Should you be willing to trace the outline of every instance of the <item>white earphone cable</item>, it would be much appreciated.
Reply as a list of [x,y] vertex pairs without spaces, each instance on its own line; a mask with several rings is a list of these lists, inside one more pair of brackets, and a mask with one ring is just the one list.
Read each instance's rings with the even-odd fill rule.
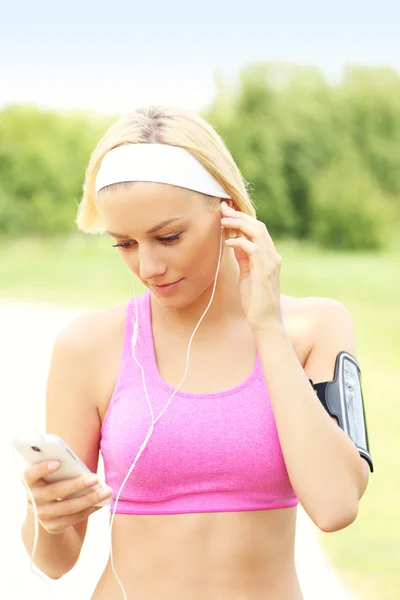
[[191,335],[188,346],[185,370],[183,377],[162,411],[155,420],[154,414],[147,391],[144,375],[144,369],[137,359],[135,354],[135,350],[138,334],[138,314],[135,282],[133,279],[134,289],[135,311],[135,320],[132,339],[132,355],[142,374],[143,387],[149,407],[152,421],[145,438],[122,484],[119,489],[115,502],[109,529],[110,537],[110,554],[112,570],[121,588],[125,600],[127,600],[127,596],[124,588],[115,570],[112,546],[112,528],[118,501],[123,488],[128,478],[136,465],[152,434],[156,423],[164,413],[183,383],[187,375],[191,346],[193,338],[201,323],[210,307],[214,297],[220,266],[222,255],[223,230],[221,227],[221,235],[220,248],[216,274],[214,280],[213,288],[210,300],[204,312]]
[[[37,506],[32,493],[28,485],[22,476],[21,482],[25,488],[29,497],[29,499],[32,505],[34,516],[34,538],[32,552],[30,558],[30,568],[33,573],[41,579],[45,583],[48,588],[53,599],[56,600],[56,597],[48,581],[43,577],[42,573],[38,570],[34,564],[34,557],[36,552],[39,534],[39,522]],[[19,472],[19,467],[17,457],[17,452],[15,448],[13,448],[13,457],[17,472]]]
[[[125,600],[127,600],[127,596],[124,588],[115,570],[112,546],[112,528],[119,498],[125,484],[137,463],[149,440],[154,430],[155,425],[165,412],[186,378],[188,367],[191,347],[194,336],[210,307],[214,297],[222,257],[223,239],[223,228],[221,228],[221,235],[220,248],[216,273],[210,300],[207,306],[190,337],[186,358],[186,364],[183,377],[162,411],[155,420],[154,413],[148,394],[145,379],[144,369],[138,360],[135,354],[135,349],[138,338],[139,327],[135,280],[133,278],[135,309],[135,320],[133,328],[132,343],[132,356],[141,371],[143,387],[149,408],[151,417],[151,424],[143,442],[117,494],[111,520],[109,526],[110,554],[112,570],[121,588]],[[30,569],[45,582],[54,600],[57,600],[49,583],[35,566],[33,561],[36,552],[39,534],[39,522],[37,506],[31,491],[23,478],[21,480],[27,492],[33,508],[34,516],[34,539],[32,551],[30,559]],[[16,456],[16,451],[14,448],[13,456],[17,471],[19,473],[19,468]]]

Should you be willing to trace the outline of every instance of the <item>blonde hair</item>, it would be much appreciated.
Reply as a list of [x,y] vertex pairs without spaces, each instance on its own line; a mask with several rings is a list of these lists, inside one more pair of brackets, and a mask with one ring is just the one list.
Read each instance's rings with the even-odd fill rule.
[[95,181],[102,159],[109,150],[124,144],[153,143],[168,144],[186,149],[207,169],[231,196],[236,209],[255,217],[255,209],[248,190],[248,186],[225,144],[215,130],[200,116],[172,106],[150,106],[140,108],[124,116],[112,125],[98,143],[92,153],[86,171],[82,198],[79,205],[76,221],[79,230],[89,233],[102,233],[105,228],[96,204]]

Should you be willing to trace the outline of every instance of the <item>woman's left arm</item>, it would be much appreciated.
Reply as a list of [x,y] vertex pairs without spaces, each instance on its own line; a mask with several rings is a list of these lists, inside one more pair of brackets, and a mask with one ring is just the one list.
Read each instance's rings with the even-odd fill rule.
[[356,358],[354,329],[349,311],[338,301],[325,298],[318,299],[314,311],[313,344],[304,369],[298,359],[285,328],[282,318],[280,302],[280,271],[282,260],[265,225],[253,217],[222,204],[222,225],[238,232],[238,237],[226,240],[225,244],[233,249],[239,266],[239,289],[243,307],[257,344],[274,414],[283,455],[294,491],[305,510],[316,525],[325,532],[337,531],[351,524],[357,516],[359,503],[368,483],[369,471],[367,462],[360,456],[355,444],[323,407],[308,379],[315,383],[332,381],[336,356],[341,351],[347,351]]
[[283,454],[291,483],[300,502],[310,517],[322,531],[331,532],[345,528],[353,522],[357,516],[359,501],[367,486],[369,475],[368,463],[360,455],[354,443],[327,412],[318,399],[308,379],[312,379],[315,383],[333,380],[335,358],[342,349],[356,357],[354,329],[349,311],[339,302],[326,298],[314,299],[313,315],[314,319],[314,342],[304,368],[300,363],[282,323],[273,319],[255,332],[256,342],[258,348],[275,418]]

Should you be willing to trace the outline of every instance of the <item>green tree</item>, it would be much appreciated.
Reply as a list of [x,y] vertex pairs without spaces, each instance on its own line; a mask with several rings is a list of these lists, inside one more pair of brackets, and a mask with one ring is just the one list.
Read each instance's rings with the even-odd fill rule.
[[107,125],[107,121],[94,115],[90,118],[88,114],[75,113],[63,115],[53,111],[46,111],[30,106],[17,107],[12,106],[2,111],[0,121],[0,232],[12,234],[31,233],[68,232],[76,229],[74,221],[78,202],[80,198],[85,168],[91,151],[100,135]]
[[378,180],[381,187],[391,195],[394,201],[400,202],[400,171],[399,167],[400,145],[400,76],[390,68],[381,68],[354,66],[348,66],[344,72],[343,83],[339,90],[343,114],[349,131],[356,148]]
[[[275,90],[268,83],[264,65],[255,65],[243,70],[241,74],[240,85],[236,90],[231,90],[229,99],[229,89],[226,85],[218,90],[216,100],[205,115],[215,126],[227,144],[245,179],[251,183],[253,199],[257,208],[258,217],[266,224],[272,235],[294,235],[295,225],[292,215],[283,172],[283,159],[276,124],[277,107]],[[230,115],[228,119],[222,108],[230,103]]]
[[350,154],[338,161],[332,163],[323,168],[315,179],[312,186],[312,220],[311,237],[319,246],[339,250],[379,250],[385,248],[388,240],[393,235],[393,207],[381,189],[378,182],[374,176],[360,161],[355,154]]

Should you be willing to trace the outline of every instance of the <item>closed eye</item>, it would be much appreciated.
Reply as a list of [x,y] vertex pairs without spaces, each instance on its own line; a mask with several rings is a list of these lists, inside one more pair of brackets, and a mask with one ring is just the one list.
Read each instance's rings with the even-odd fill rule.
[[[179,241],[181,236],[181,233],[170,236],[156,238],[157,240],[166,245],[173,244]],[[124,250],[130,249],[136,246],[136,242],[130,241],[126,242],[122,242],[114,245],[111,247],[118,247]]]

